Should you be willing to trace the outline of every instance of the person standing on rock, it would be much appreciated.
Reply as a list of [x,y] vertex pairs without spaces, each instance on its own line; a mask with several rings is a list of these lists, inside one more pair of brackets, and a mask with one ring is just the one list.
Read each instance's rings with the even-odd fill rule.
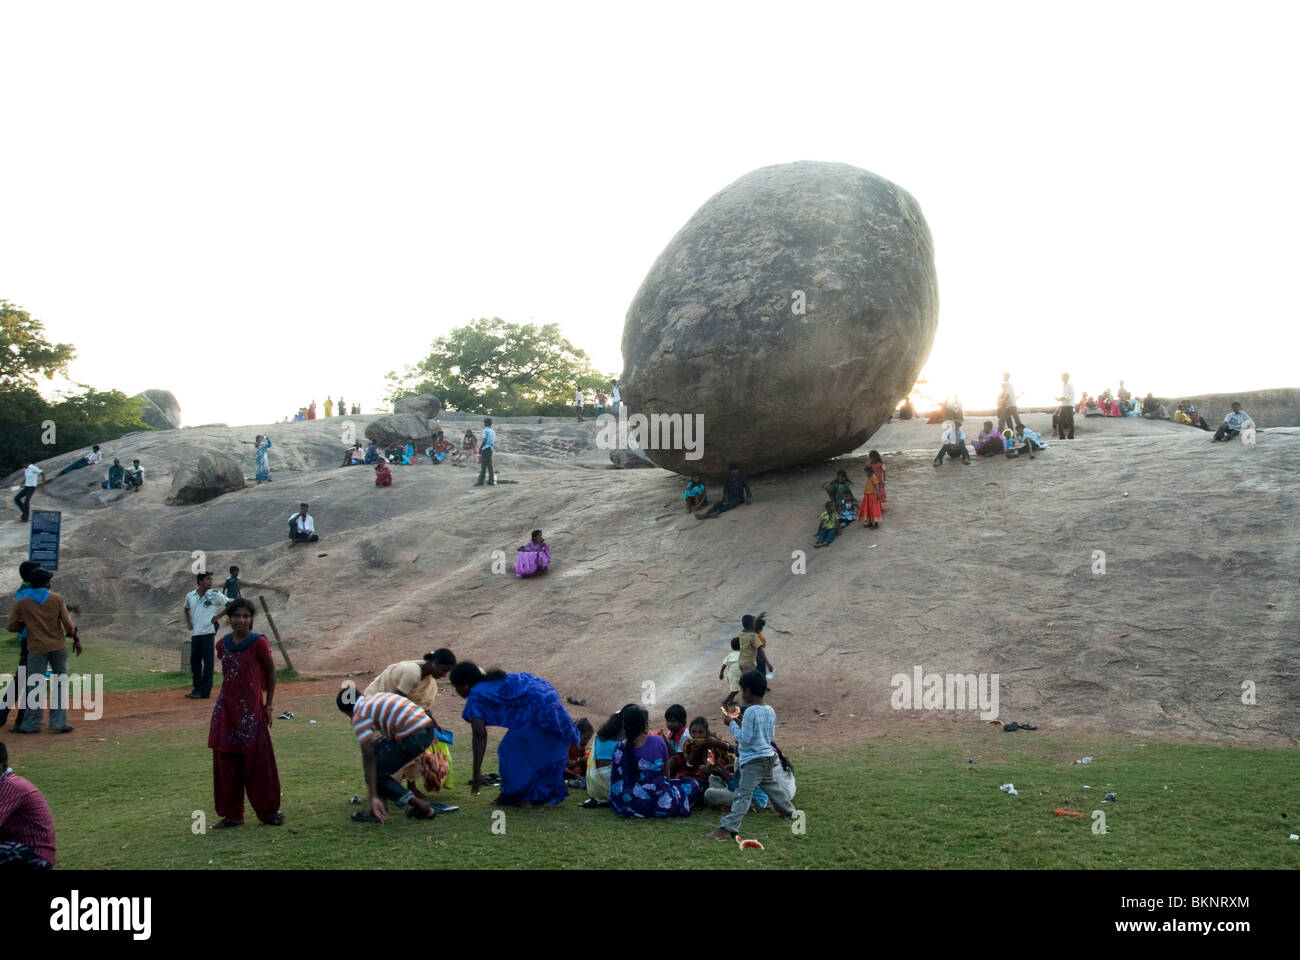
[[729,465],[729,475],[724,481],[722,498],[703,513],[696,513],[696,519],[710,518],[734,508],[742,504],[752,504],[752,494],[746,480],[740,473],[738,465],[734,462]]
[[324,405],[324,417],[327,419],[333,416],[333,403],[330,397],[328,395]]
[[618,416],[621,408],[621,390],[617,379],[611,380],[611,410],[614,416]]
[[189,699],[204,699],[209,698],[213,684],[214,648],[217,621],[225,614],[225,608],[231,599],[213,588],[213,574],[205,572],[196,575],[197,588],[186,595],[183,609],[191,635],[191,668],[193,680],[193,690],[185,697]]
[[340,396],[337,407],[337,415],[341,417],[347,415],[348,411],[341,393]]
[[306,420],[315,420],[317,411],[316,402],[313,398],[307,410]]
[[30,502],[38,486],[44,483],[43,472],[34,461],[28,460],[24,464],[24,478],[22,487],[13,499],[21,512],[20,523],[29,521]]
[[1074,440],[1074,422],[1076,395],[1074,386],[1069,382],[1069,373],[1062,373],[1062,395],[1055,398],[1061,405],[1057,411],[1056,424],[1058,432],[1058,439],[1063,440],[1068,438]]
[[583,400],[584,400],[582,388],[579,385],[575,390],[575,398],[574,405],[578,424],[583,422]]
[[255,440],[256,454],[256,471],[255,478],[258,483],[272,481],[269,463],[269,453],[272,443],[268,436],[258,435]]
[[495,432],[491,426],[492,418],[485,418],[481,444],[479,449],[481,464],[480,475],[474,486],[483,486],[486,474],[488,485],[495,485],[495,476],[493,466],[493,455],[495,440]]
[[597,417],[604,413],[606,405],[608,401],[608,395],[602,390],[597,389],[595,393]]
[[299,541],[310,542],[315,542],[319,539],[315,531],[313,517],[308,514],[308,503],[301,503],[298,513],[291,514],[288,520],[291,545]]
[[1004,373],[997,406],[998,426],[999,435],[1007,427],[1013,424],[1017,428],[1021,427],[1022,423],[1018,413],[1017,402],[1018,398],[1010,379],[1010,372]]

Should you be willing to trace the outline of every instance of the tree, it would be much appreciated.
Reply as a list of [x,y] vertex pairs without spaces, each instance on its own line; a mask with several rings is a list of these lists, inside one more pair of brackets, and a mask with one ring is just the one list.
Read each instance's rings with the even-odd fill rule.
[[400,376],[389,372],[390,401],[421,392],[437,395],[448,410],[496,415],[565,415],[572,407],[575,387],[581,387],[586,394],[609,384],[610,376],[593,368],[586,354],[561,336],[557,325],[514,325],[498,318],[478,319],[433,342],[430,354]]
[[129,432],[153,429],[141,420],[144,402],[115,390],[103,392],[84,384],[77,384],[78,392],[68,394],[51,403],[35,389],[37,374],[51,380],[56,373],[66,374],[67,365],[75,356],[75,348],[69,344],[50,344],[45,337],[42,323],[7,301],[0,301],[0,476],[31,460],[43,460],[94,443],[115,439]]
[[67,364],[75,357],[75,348],[69,344],[50,344],[44,337],[43,324],[38,320],[33,320],[28,312],[4,300],[0,300],[0,389],[21,386],[34,387],[36,374],[43,374],[46,379],[53,379],[56,373],[66,373]]

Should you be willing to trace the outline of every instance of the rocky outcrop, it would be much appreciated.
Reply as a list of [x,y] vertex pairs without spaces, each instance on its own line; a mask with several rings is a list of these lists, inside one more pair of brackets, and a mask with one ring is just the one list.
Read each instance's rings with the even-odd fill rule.
[[428,394],[404,396],[394,403],[393,409],[395,414],[410,413],[418,413],[430,420],[437,418],[442,409],[441,401],[435,396]]
[[416,412],[390,414],[379,417],[367,425],[364,436],[382,446],[393,442],[402,443],[411,442],[421,451],[432,442],[434,429],[423,414]]
[[238,462],[227,454],[213,451],[202,451],[196,463],[185,465],[176,472],[166,502],[173,505],[202,503],[234,490],[242,489],[245,485],[245,479]]
[[144,401],[141,419],[150,426],[157,430],[179,429],[181,425],[181,411],[175,396],[169,391],[158,389],[149,389],[135,396]]
[[664,440],[669,428],[652,429],[644,451],[658,466],[719,479],[734,460],[749,474],[834,456],[853,450],[869,437],[912,386],[928,355],[937,325],[938,299],[932,240],[918,204],[904,189],[868,171],[842,164],[802,162],[759,169],[741,178],[707,201],[669,243],[650,271],[628,310],[622,343],[624,399],[636,414],[688,417],[703,428],[702,443],[693,451]]

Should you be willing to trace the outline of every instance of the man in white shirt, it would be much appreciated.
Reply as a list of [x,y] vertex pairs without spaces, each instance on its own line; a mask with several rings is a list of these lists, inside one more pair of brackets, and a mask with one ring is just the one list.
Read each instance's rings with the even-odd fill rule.
[[88,466],[92,466],[100,463],[102,458],[99,445],[94,445],[91,452],[69,464],[58,473],[55,478],[60,477],[68,473]]
[[1000,433],[1013,424],[1018,430],[1023,425],[1018,415],[1017,400],[1017,395],[1011,382],[1009,373],[1004,373],[1003,380],[997,406],[998,426],[998,432]]
[[621,390],[618,382],[615,378],[611,384],[612,391],[611,394],[611,410],[614,416],[618,416],[621,405]]
[[30,501],[37,487],[43,484],[43,472],[33,461],[27,460],[24,465],[24,480],[22,488],[14,497],[14,502],[20,510],[21,514],[20,522],[29,522]]
[[966,436],[961,428],[962,420],[949,421],[941,439],[942,446],[934,461],[934,466],[942,466],[945,455],[961,457],[963,464],[969,465],[970,459],[966,444]]
[[308,513],[308,503],[301,503],[298,512],[289,517],[289,533],[291,546],[299,541],[310,542],[315,542],[319,540],[314,527],[314,520]]
[[495,440],[495,432],[491,426],[492,422],[491,418],[485,418],[481,444],[479,449],[481,461],[480,475],[477,481],[473,486],[483,486],[485,474],[489,485],[495,485],[495,477],[493,467],[493,456]]
[[213,683],[214,646],[217,621],[225,614],[225,607],[230,601],[228,597],[213,588],[213,575],[209,573],[196,574],[197,588],[186,595],[184,608],[185,616],[191,632],[191,667],[193,678],[193,691],[185,696],[189,699],[207,699],[210,695]]
[[1242,410],[1239,402],[1232,402],[1231,407],[1231,412],[1226,415],[1223,422],[1216,431],[1212,441],[1228,441],[1237,437],[1244,428],[1246,423],[1253,422],[1250,416]]
[[1062,376],[1062,395],[1056,398],[1061,405],[1058,410],[1055,420],[1058,432],[1058,439],[1063,440],[1068,438],[1074,440],[1074,418],[1076,399],[1075,388],[1069,381],[1069,374],[1065,372]]

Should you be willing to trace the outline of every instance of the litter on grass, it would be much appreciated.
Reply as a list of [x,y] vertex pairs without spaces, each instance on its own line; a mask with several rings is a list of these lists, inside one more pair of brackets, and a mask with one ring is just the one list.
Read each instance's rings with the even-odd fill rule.
[[1078,760],[1072,762],[1072,764],[1089,764],[1093,762],[1093,756],[1086,756]]
[[1000,786],[999,789],[1003,792],[1007,793],[1012,796],[1018,796],[1018,792],[1015,788],[1013,783],[1008,783]]

